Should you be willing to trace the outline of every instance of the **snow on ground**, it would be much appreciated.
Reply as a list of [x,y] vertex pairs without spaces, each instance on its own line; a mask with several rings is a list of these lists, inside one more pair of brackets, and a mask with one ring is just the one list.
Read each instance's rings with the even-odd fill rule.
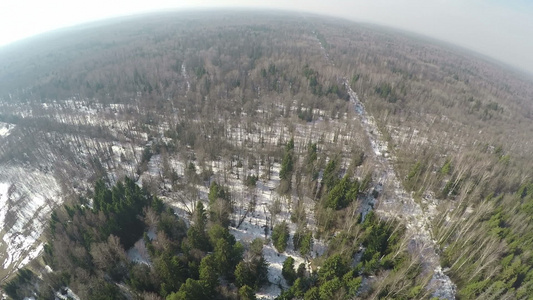
[[147,265],[151,265],[151,264],[145,243],[143,237],[136,242],[134,246],[127,251],[127,256],[130,261],[137,263],[142,263]]
[[[298,267],[300,263],[306,263],[307,270],[309,267],[308,262],[293,248],[292,237],[296,230],[296,225],[290,221],[290,208],[293,204],[287,198],[279,195],[275,190],[279,184],[279,175],[280,165],[275,163],[272,169],[271,180],[259,180],[255,188],[249,188],[245,186],[242,179],[244,175],[239,179],[234,176],[229,176],[228,180],[221,183],[229,188],[235,198],[235,210],[233,216],[235,226],[237,226],[240,220],[244,218],[239,227],[230,227],[230,232],[235,236],[237,240],[245,244],[250,244],[254,239],[259,238],[265,240],[265,229],[268,228],[268,244],[265,244],[263,250],[264,257],[269,264],[268,271],[268,279],[270,283],[259,290],[257,294],[258,299],[273,299],[279,295],[281,291],[279,287],[289,288],[281,274],[282,266],[288,256],[292,256],[295,260],[295,267]],[[270,240],[271,236],[269,207],[271,207],[275,201],[280,201],[281,207],[281,211],[275,218],[274,224],[277,224],[285,220],[289,226],[290,236],[286,252],[278,253]],[[323,243],[319,241],[315,243],[317,252],[323,253]],[[308,217],[313,225],[314,223],[312,211],[312,206],[308,206]],[[252,199],[255,199],[255,209],[251,211],[248,210],[248,205]],[[239,169],[239,174],[245,174],[244,167]],[[218,171],[214,162],[213,164],[213,170]],[[260,174],[264,170],[260,166]]]
[[[274,179],[266,182],[258,182],[255,191],[255,195],[257,203],[256,208],[252,213],[245,210],[240,210],[240,214],[233,216],[237,221],[246,214],[245,219],[239,227],[230,227],[230,232],[240,241],[246,244],[250,243],[256,238],[265,238],[265,229],[270,226],[269,221],[270,215],[267,208],[272,205],[275,200],[282,198],[273,189],[279,184],[279,180]],[[257,294],[258,299],[273,299],[281,293],[279,286],[289,288],[281,274],[282,266],[288,256],[292,256],[295,260],[295,267],[305,262],[304,258],[297,252],[293,250],[292,241],[292,237],[295,232],[295,225],[291,223],[289,216],[288,205],[282,201],[282,211],[276,218],[278,223],[285,220],[289,226],[290,232],[290,236],[288,246],[286,251],[282,253],[278,253],[270,240],[268,244],[264,245],[263,254],[266,260],[269,264],[268,271],[268,279],[270,284],[260,289]],[[231,191],[237,194],[245,188],[241,180],[231,180],[229,185]],[[279,165],[275,165],[275,169],[274,173],[279,173]],[[268,232],[268,238],[271,239],[271,231],[269,227]]]
[[42,243],[40,244],[28,253],[29,254],[25,257],[24,258],[18,266],[18,268],[22,268],[23,267],[29,263],[34,259],[40,255],[44,248],[44,243]]
[[[151,263],[148,251],[145,244],[144,237],[138,240],[127,252],[127,256],[130,261],[137,263],[142,263],[150,266]],[[151,228],[147,231],[147,235],[150,240],[154,240],[156,237],[156,233],[155,229]]]
[[7,203],[9,196],[8,192],[11,185],[12,184],[6,183],[0,183],[0,225],[3,228],[4,221],[6,214],[7,211],[1,208],[7,207]]
[[66,287],[60,291],[56,292],[55,297],[56,300],[72,300],[70,299],[76,300],[80,300],[80,299],[70,288]]
[[7,123],[1,122],[0,123],[0,137],[7,137],[10,133],[15,127],[15,126],[16,125]]
[[[275,299],[281,292],[280,286],[288,288],[286,283],[281,274],[282,266],[288,256],[292,256],[295,260],[295,268],[301,263],[305,263],[308,270],[310,262],[305,260],[293,247],[292,238],[296,230],[296,225],[290,221],[290,209],[293,204],[287,197],[281,196],[275,191],[279,184],[279,175],[280,167],[279,163],[274,163],[271,170],[271,180],[262,179],[258,181],[255,187],[246,187],[243,180],[247,174],[255,174],[258,170],[260,175],[265,173],[265,166],[261,166],[257,169],[250,170],[245,166],[238,168],[234,167],[234,173],[228,172],[224,177],[223,173],[226,166],[217,160],[206,164],[213,170],[214,174],[212,178],[229,189],[234,201],[234,212],[231,217],[233,226],[230,226],[230,231],[238,241],[248,246],[256,237],[269,242],[264,245],[263,252],[266,260],[269,264],[268,271],[268,279],[270,283],[261,288],[257,293],[258,299]],[[281,212],[274,217],[274,225],[285,220],[289,226],[290,236],[286,252],[278,253],[270,240],[271,236],[270,221],[271,216],[269,210],[275,201],[279,201],[281,205]],[[178,193],[171,193],[167,196],[163,196],[164,201],[172,205],[178,215],[186,219],[190,216],[185,213],[195,205],[179,200]],[[308,218],[309,229],[313,230],[315,223],[313,213],[313,203],[311,199],[304,199]],[[207,204],[208,185],[200,185],[196,187],[199,200]],[[320,255],[324,253],[326,247],[324,242],[315,240],[312,255]],[[139,259],[135,250],[129,249],[128,254],[131,260]],[[159,173],[155,164],[152,168],[150,161],[149,166],[150,173],[154,175]],[[254,210],[249,210],[249,202],[255,202]],[[177,168],[182,169],[184,164],[172,164]],[[268,233],[265,238],[265,228],[268,228]],[[155,159],[154,164],[159,160],[155,155]],[[238,223],[243,220],[239,227]],[[188,200],[192,199],[184,197]]]
[[[0,261],[4,270],[8,270],[13,267],[22,267],[38,255],[42,249],[42,245],[36,244],[39,238],[52,210],[61,199],[56,195],[60,188],[52,176],[37,170],[29,170],[22,167],[4,167],[0,176],[0,226],[3,234],[1,247],[6,249],[4,253],[0,254]],[[8,216],[8,211],[12,213]]]
[[436,243],[431,236],[431,225],[429,212],[423,210],[421,206],[413,199],[412,195],[406,192],[396,174],[393,167],[393,159],[395,158],[388,155],[387,144],[380,132],[372,116],[367,115],[363,105],[359,100],[357,94],[352,90],[347,81],[346,85],[349,89],[350,101],[352,102],[370,141],[374,153],[377,160],[376,169],[381,173],[380,182],[387,192],[382,194],[377,212],[384,216],[391,216],[403,221],[407,229],[407,234],[411,237],[412,251],[418,252],[421,261],[426,270],[433,272],[433,276],[428,286],[429,289],[434,290],[433,296],[445,299],[455,299],[455,294],[456,286],[447,275],[444,274],[440,265],[440,258],[436,251],[437,247]]
[[[68,99],[35,104],[29,103],[0,103],[0,110],[15,116],[48,118],[67,125],[80,126],[82,132],[48,132],[43,128],[43,139],[49,141],[51,145],[44,145],[35,152],[38,165],[32,166],[33,161],[20,162],[11,158],[10,147],[5,147],[1,140],[9,135],[11,144],[17,142],[13,137],[15,125],[0,122],[0,157],[4,162],[0,167],[0,281],[4,280],[6,276],[27,264],[42,252],[43,247],[40,237],[53,209],[63,201],[59,195],[60,181],[70,179],[75,193],[84,193],[93,185],[85,179],[91,175],[91,165],[96,157],[101,159],[102,166],[107,172],[112,183],[125,176],[133,177],[148,136],[138,120],[122,112],[136,109],[134,105],[114,104],[106,105],[90,100]],[[85,135],[84,127],[101,130],[89,131]],[[114,137],[106,140],[101,137],[110,135]],[[101,132],[102,136],[94,136],[94,132]],[[27,155],[22,159],[35,159]],[[153,163],[158,165],[156,156]],[[21,135],[23,142],[25,137]]]

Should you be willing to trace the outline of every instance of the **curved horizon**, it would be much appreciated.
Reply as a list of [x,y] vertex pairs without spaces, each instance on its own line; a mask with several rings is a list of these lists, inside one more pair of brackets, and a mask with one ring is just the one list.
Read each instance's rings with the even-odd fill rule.
[[166,12],[184,12],[194,10],[242,9],[265,10],[280,10],[297,13],[301,12],[341,18],[353,21],[379,25],[424,36],[462,47],[487,56],[510,66],[533,74],[533,42],[530,38],[533,34],[533,18],[527,17],[533,13],[533,5],[523,0],[502,1],[498,0],[486,1],[476,0],[467,2],[456,0],[427,3],[421,0],[377,0],[370,3],[362,0],[351,1],[341,0],[332,0],[327,2],[298,0],[287,3],[277,0],[264,4],[259,1],[230,0],[220,1],[207,0],[201,1],[183,1],[177,5],[167,0],[156,0],[146,3],[141,1],[104,3],[99,1],[88,3],[73,3],[63,0],[52,0],[45,3],[23,0],[16,3],[0,4],[0,44],[0,48],[44,34],[59,30],[123,17]]

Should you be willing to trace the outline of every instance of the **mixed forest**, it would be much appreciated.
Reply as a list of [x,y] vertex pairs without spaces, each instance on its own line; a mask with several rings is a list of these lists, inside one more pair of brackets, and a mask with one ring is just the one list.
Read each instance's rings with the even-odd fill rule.
[[[2,211],[3,240],[32,235],[32,243],[2,243],[2,290],[12,299],[284,299],[529,299],[533,293],[533,169],[532,150],[533,84],[531,78],[462,49],[381,28],[309,15],[228,11],[175,13],[130,17],[53,32],[0,49],[0,124],[6,128],[0,138],[0,199],[6,199],[6,212]],[[21,183],[26,176],[54,181],[45,187],[53,191],[37,204]],[[18,246],[19,256],[7,253]],[[29,263],[22,258],[38,253]],[[1,195],[4,182],[8,193]]]

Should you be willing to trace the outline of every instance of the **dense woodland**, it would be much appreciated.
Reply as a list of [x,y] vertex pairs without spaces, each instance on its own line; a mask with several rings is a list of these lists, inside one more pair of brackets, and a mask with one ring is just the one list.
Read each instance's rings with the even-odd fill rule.
[[[379,162],[350,101],[349,87],[356,91],[384,137],[398,177],[405,188],[430,217],[432,238],[436,241],[440,264],[457,287],[456,299],[527,299],[533,295],[533,222],[532,132],[533,86],[531,80],[466,51],[408,35],[339,20],[269,13],[187,13],[125,18],[52,33],[0,49],[0,121],[16,125],[15,131],[0,144],[0,162],[45,170],[60,182],[64,203],[53,212],[43,235],[44,254],[2,286],[13,300],[33,295],[47,300],[68,287],[82,299],[252,299],[269,285],[279,286],[278,299],[429,299],[435,296],[431,281],[432,275],[406,231],[407,224],[385,212],[394,208],[379,201],[391,198],[393,186],[381,181]],[[266,193],[277,195],[266,211],[264,234],[250,241],[240,241],[232,234],[262,209],[256,198]],[[265,246],[287,255],[281,270],[283,281],[269,282]],[[126,252],[135,247],[147,262],[131,261]],[[364,208],[365,199],[377,199],[377,206],[368,213]],[[297,265],[289,253],[296,253],[306,262]],[[323,253],[316,250],[319,244],[325,245]]]

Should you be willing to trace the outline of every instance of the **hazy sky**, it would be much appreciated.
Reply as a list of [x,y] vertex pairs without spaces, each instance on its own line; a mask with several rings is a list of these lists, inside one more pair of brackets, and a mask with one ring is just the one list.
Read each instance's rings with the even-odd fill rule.
[[164,0],[88,0],[81,1],[72,0],[0,0],[0,46],[26,37],[50,30],[109,17],[173,8],[248,7],[273,8],[312,12],[337,16],[349,19],[384,25],[419,33],[456,44],[490,56],[533,73],[533,0],[328,0],[324,1],[312,0],[272,0],[268,1],[248,0],[203,0],[199,1],[185,0],[178,1]]

